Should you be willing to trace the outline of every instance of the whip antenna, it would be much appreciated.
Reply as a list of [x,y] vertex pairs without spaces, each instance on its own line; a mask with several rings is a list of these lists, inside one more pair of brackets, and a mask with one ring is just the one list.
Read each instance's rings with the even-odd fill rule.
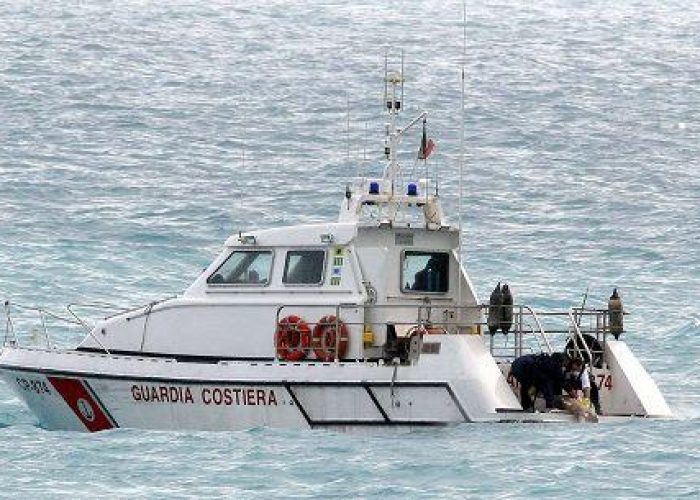
[[247,125],[246,118],[246,111],[244,107],[243,114],[243,134],[241,149],[241,166],[244,171],[245,167],[245,163],[246,145],[247,134],[246,125]]
[[346,92],[346,157],[347,167],[350,168],[350,99],[349,92]]
[[458,223],[459,231],[458,260],[460,271],[460,276],[458,290],[458,303],[461,308],[462,304],[462,280],[463,276],[462,237],[463,226],[462,213],[463,185],[464,149],[465,135],[465,71],[466,49],[466,2],[463,2],[463,50],[461,64],[461,104],[460,149],[459,168],[458,191]]

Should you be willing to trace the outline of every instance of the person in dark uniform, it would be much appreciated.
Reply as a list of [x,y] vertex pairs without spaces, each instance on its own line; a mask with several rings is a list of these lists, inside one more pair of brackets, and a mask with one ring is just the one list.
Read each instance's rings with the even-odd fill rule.
[[526,411],[534,411],[534,403],[530,395],[531,390],[535,385],[536,355],[531,354],[517,357],[511,365],[511,375],[517,380],[520,385],[520,399],[522,407]]
[[534,411],[534,400],[540,393],[544,397],[547,410],[561,406],[561,399],[564,383],[564,369],[566,365],[566,356],[561,353],[554,353],[550,355],[546,353],[540,354],[529,354],[516,358],[511,365],[511,373],[520,385],[520,393],[521,405],[525,411]]

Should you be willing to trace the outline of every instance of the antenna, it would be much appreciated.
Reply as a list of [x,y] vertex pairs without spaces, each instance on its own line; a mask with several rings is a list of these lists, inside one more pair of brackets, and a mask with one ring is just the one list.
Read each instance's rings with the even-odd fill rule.
[[242,169],[245,169],[245,157],[246,137],[246,131],[247,133],[246,126],[247,122],[246,121],[246,112],[244,107],[243,114],[243,133],[242,148],[241,153]]
[[[401,91],[400,106],[404,105],[404,85],[405,79],[403,78],[404,72],[404,51],[402,48],[401,53],[401,77],[402,75],[401,82]],[[398,106],[397,110],[401,108],[399,107]]]
[[346,155],[347,167],[350,168],[350,105],[349,90],[346,94]]
[[367,160],[367,148],[366,150],[367,143],[367,139],[368,125],[367,120],[365,120],[364,125],[363,149],[363,161],[366,162]]
[[[384,189],[390,187],[389,193],[393,195],[396,181],[396,177],[399,172],[400,168],[397,158],[397,150],[401,134],[414,123],[402,129],[398,129],[396,123],[397,117],[402,108],[401,99],[400,95],[403,94],[404,81],[403,70],[404,64],[403,53],[402,51],[400,61],[397,65],[396,59],[396,52],[390,53],[388,48],[385,57],[385,102],[386,110],[389,115],[389,122],[386,126],[385,149],[385,155],[388,162],[384,175],[384,179],[391,182],[385,182]],[[390,69],[389,65],[389,58],[390,54],[394,58]]]
[[461,64],[461,102],[460,151],[458,193],[458,222],[459,230],[458,259],[460,271],[460,276],[458,290],[458,304],[462,306],[462,270],[463,260],[462,253],[463,249],[462,240],[463,223],[462,212],[463,188],[464,147],[465,137],[465,69],[467,33],[466,22],[466,2],[463,0],[463,50]]
[[384,71],[385,78],[384,79],[384,95],[383,104],[387,103],[388,101],[388,63],[389,49],[387,48],[385,52]]

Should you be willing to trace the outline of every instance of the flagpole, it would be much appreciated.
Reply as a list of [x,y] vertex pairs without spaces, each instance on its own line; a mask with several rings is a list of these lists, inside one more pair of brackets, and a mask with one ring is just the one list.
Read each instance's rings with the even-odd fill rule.
[[[429,183],[429,177],[427,159],[427,141],[426,122],[426,118],[423,118],[423,127],[421,143],[421,150],[424,163],[425,173],[425,202],[427,203],[428,199]],[[427,227],[427,220],[426,222],[426,229]]]

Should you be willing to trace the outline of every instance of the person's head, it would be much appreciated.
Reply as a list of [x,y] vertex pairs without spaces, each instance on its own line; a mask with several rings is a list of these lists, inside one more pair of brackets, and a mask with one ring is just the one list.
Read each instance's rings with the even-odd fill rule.
[[583,363],[582,359],[578,358],[572,358],[569,363],[569,370],[573,372],[581,372],[583,369]]

